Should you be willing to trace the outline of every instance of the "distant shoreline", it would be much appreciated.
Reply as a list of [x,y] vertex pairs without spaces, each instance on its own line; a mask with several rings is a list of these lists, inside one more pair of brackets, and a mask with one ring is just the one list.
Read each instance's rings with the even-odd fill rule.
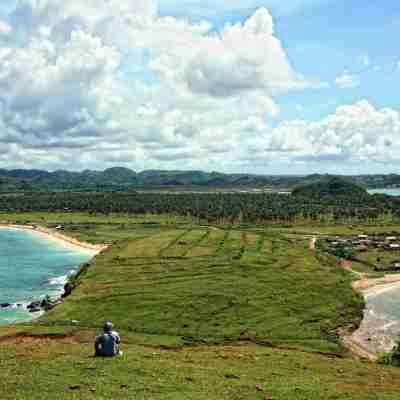
[[73,247],[93,252],[97,254],[107,249],[110,245],[97,245],[86,242],[80,241],[77,239],[68,236],[59,232],[37,225],[22,225],[7,223],[0,223],[0,229],[11,229],[24,230],[36,233],[48,240],[55,241],[73,246]]

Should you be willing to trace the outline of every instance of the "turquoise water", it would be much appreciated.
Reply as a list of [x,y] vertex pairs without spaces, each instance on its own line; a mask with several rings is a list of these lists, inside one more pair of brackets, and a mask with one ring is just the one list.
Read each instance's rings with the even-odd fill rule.
[[24,230],[10,229],[0,229],[0,303],[13,303],[13,308],[0,308],[0,325],[32,319],[34,316],[27,311],[26,306],[29,302],[41,299],[46,295],[58,296],[62,293],[67,277],[77,271],[79,265],[90,260],[95,254],[90,251],[80,250],[61,242],[49,240],[36,233]]
[[384,194],[392,196],[400,196],[400,188],[396,188],[398,189],[374,189],[367,191],[371,194]]

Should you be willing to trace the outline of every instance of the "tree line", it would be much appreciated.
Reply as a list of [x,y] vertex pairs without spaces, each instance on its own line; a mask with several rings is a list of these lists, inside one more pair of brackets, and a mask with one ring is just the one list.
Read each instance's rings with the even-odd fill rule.
[[379,219],[387,222],[400,216],[400,199],[382,195],[367,196],[358,194],[351,194],[347,196],[324,196],[320,198],[279,194],[253,193],[183,193],[177,194],[161,193],[69,193],[27,193],[10,196],[6,195],[0,196],[0,212],[86,212],[106,214],[115,213],[123,213],[141,215],[148,213],[153,214],[171,214],[195,217],[202,221],[213,222],[223,221],[227,222],[254,223],[266,221],[274,222],[307,220],[325,222],[360,220],[366,221]]

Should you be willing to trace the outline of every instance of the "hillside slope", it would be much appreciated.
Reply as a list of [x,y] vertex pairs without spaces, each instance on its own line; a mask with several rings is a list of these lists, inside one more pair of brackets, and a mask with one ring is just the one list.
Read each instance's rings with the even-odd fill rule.
[[[63,223],[66,233],[81,239],[115,243],[109,251],[95,258],[77,281],[77,287],[65,303],[47,314],[36,323],[0,328],[0,391],[2,399],[139,399],[203,400],[240,399],[307,400],[334,399],[361,400],[396,400],[400,389],[400,370],[354,360],[339,345],[335,331],[340,326],[348,326],[360,319],[363,302],[351,289],[351,277],[332,260],[310,250],[308,241],[301,236],[283,235],[272,229],[235,230],[193,225],[191,221],[166,217],[98,217],[81,214],[30,214],[30,220],[39,222]],[[112,319],[122,336],[124,356],[106,360],[93,358],[93,340],[105,319]]]

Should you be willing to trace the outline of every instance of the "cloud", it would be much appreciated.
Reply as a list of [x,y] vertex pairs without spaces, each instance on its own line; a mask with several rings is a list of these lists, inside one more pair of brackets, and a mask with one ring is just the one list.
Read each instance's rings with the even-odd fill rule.
[[365,68],[367,68],[371,66],[371,60],[369,56],[368,55],[364,55],[362,58],[362,66]]
[[361,82],[359,76],[355,74],[352,74],[346,71],[340,75],[336,78],[335,82],[338,87],[342,89],[352,89],[360,86]]
[[400,161],[400,114],[397,110],[387,109],[377,110],[367,100],[362,100],[354,104],[338,107],[335,113],[317,122],[297,121],[285,122],[273,130],[269,139],[266,148],[278,152],[289,153],[292,160],[303,161],[330,162],[339,161],[351,163],[367,162],[372,163],[396,163]]
[[268,10],[261,8],[254,13],[244,24],[227,25],[219,36],[208,36],[199,42],[199,51],[187,65],[184,77],[189,87],[193,92],[206,94],[217,97],[230,96],[246,91],[261,89],[272,95],[277,92],[306,87],[308,83],[300,79],[291,67],[279,40],[274,35],[274,26],[272,17]]
[[208,22],[194,23],[157,14],[157,5],[151,1],[105,0],[42,0],[21,0],[8,20],[15,33],[5,46],[0,44],[0,142],[7,148],[8,156],[0,158],[2,166],[52,166],[68,168],[105,168],[107,163],[120,162],[137,169],[163,166],[213,168],[221,161],[221,170],[236,157],[244,158],[237,146],[260,139],[269,131],[268,122],[279,115],[280,108],[275,99],[275,94],[306,87],[307,83],[291,66],[287,55],[275,33],[273,19],[269,11],[263,8],[256,11],[243,23],[225,26],[220,32],[211,31]]
[[12,28],[7,22],[0,20],[0,37],[3,36],[7,36],[12,32]]

